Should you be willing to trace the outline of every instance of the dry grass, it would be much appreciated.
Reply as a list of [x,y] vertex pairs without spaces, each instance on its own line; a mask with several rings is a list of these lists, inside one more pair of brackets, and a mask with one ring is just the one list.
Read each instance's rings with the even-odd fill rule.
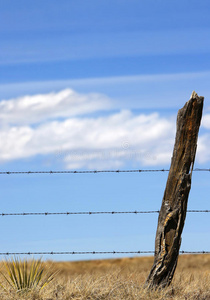
[[182,255],[179,259],[178,265],[172,285],[164,290],[152,291],[145,290],[143,286],[153,262],[153,257],[133,258],[106,260],[71,262],[46,262],[46,266],[60,271],[59,275],[56,280],[40,292],[36,291],[26,296],[18,296],[13,292],[7,293],[0,289],[0,300],[19,299],[36,300],[82,300],[80,299],[89,300],[119,300],[123,299],[132,300],[147,300],[151,299],[164,300],[170,299],[179,300],[183,299],[206,300],[210,300],[210,255]]

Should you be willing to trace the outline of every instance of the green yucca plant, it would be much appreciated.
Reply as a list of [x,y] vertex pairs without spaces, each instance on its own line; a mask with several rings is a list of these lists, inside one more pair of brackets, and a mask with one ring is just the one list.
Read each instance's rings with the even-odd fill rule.
[[[11,288],[15,290],[19,293],[27,293],[35,289],[41,290],[52,281],[55,277],[56,273],[54,272],[47,272],[44,267],[43,263],[41,259],[37,260],[33,259],[30,261],[25,260],[27,259],[22,260],[15,257],[9,260],[5,260],[4,263],[6,273],[1,272],[2,276]],[[7,291],[7,290],[1,282],[0,285],[3,289]]]

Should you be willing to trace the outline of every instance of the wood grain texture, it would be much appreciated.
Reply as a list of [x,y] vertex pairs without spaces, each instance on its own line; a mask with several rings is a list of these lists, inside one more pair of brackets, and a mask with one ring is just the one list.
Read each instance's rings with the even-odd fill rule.
[[155,252],[154,263],[146,282],[146,287],[152,288],[159,287],[167,287],[171,282],[176,268],[181,242],[181,236],[184,225],[186,215],[188,198],[191,186],[191,180],[197,145],[197,140],[202,114],[204,97],[200,97],[194,92],[193,92],[189,101],[185,104],[183,108],[178,111],[177,120],[177,129],[171,165],[162,202],[161,210],[160,210],[156,235],[155,244]]

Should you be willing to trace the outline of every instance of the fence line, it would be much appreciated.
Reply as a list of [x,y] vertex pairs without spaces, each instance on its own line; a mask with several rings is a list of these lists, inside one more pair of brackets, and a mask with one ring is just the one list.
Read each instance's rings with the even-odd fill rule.
[[[65,251],[56,252],[52,251],[50,252],[1,252],[0,255],[5,255],[3,256],[12,255],[79,255],[90,254],[94,255],[99,254],[154,254],[154,251]],[[186,251],[180,250],[179,253],[182,254],[209,254],[210,252],[210,251]]]
[[[0,213],[0,216],[35,216],[40,215],[44,216],[57,215],[87,215],[106,214],[112,214],[110,215],[119,214],[150,214],[159,213],[159,210],[154,210],[156,211],[95,211],[77,212],[32,212],[14,213]],[[189,210],[186,212],[191,213],[210,213],[210,210]]]
[[[79,171],[75,170],[71,170],[51,171],[2,171],[1,170],[0,175],[9,175],[30,174],[88,174],[95,173],[93,174],[100,173],[132,173],[151,172],[167,172],[170,170],[168,169],[136,169],[132,170],[83,170]],[[210,168],[196,168],[192,171],[197,171],[204,172],[202,171],[210,172]]]
[[[85,174],[108,173],[130,173],[153,172],[168,172],[168,169],[139,169],[137,170],[80,170],[82,171],[71,170],[63,171],[65,170],[57,171],[1,171],[0,175],[4,175],[35,174]],[[83,212],[85,211],[75,212],[40,212],[6,213],[0,213],[0,216],[34,216],[41,215],[45,216],[56,215],[85,215],[108,214],[148,214],[159,213],[159,210],[153,210],[149,211],[89,211]],[[37,252],[33,252],[0,252],[0,256],[5,255],[3,256],[12,255],[76,255],[93,254],[91,255],[100,254],[154,254],[154,251],[62,251],[58,252],[54,251],[43,252],[45,251]],[[209,254],[210,251],[186,251],[180,250],[179,253],[184,254]],[[188,210],[187,213],[209,213],[210,210]],[[210,172],[210,168],[196,168],[192,171]]]

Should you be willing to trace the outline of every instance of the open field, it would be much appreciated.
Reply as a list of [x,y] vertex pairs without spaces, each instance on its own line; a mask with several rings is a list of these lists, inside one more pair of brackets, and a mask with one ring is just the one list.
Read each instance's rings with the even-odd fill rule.
[[97,300],[112,299],[116,300],[125,299],[132,300],[155,299],[159,300],[174,299],[174,300],[183,299],[210,300],[210,255],[180,255],[176,272],[171,286],[164,290],[150,291],[143,289],[143,286],[153,262],[153,257],[126,258],[120,259],[101,260],[70,262],[51,262],[49,261],[45,263],[48,268],[60,271],[55,280],[44,289],[39,292],[35,291],[28,295],[20,296],[13,292],[7,293],[0,289],[0,299],[4,300],[8,299],[47,300],[66,300],[70,299],[79,300],[83,299],[90,300]]

